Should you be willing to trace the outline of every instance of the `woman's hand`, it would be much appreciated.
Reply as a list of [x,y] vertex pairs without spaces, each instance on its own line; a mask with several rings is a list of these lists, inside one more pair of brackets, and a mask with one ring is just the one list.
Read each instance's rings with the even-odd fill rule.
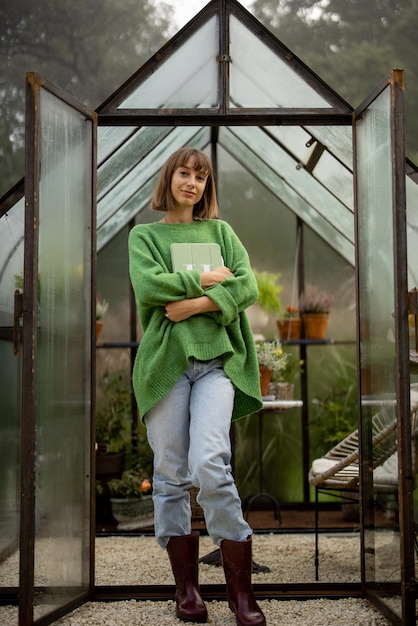
[[165,315],[171,322],[180,322],[185,320],[194,315],[212,311],[218,311],[219,309],[217,304],[207,296],[201,296],[201,297],[171,302],[165,305]]
[[225,266],[221,266],[208,272],[202,272],[200,276],[201,286],[204,290],[205,289],[214,285],[220,283],[224,280],[233,276],[232,270]]

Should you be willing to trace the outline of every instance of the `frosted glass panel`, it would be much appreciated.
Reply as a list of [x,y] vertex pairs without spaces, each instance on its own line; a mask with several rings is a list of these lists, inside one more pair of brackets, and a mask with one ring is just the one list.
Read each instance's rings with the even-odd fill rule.
[[41,118],[41,144],[40,148],[41,174],[39,200],[39,275],[37,378],[37,443],[36,488],[35,585],[44,589],[36,598],[35,615],[39,617],[86,591],[89,583],[88,547],[89,543],[89,505],[90,389],[91,367],[90,356],[91,206],[91,169],[92,137],[91,124],[79,113],[46,91],[41,90],[40,112]]
[[218,68],[217,57],[219,53],[218,30],[218,17],[214,16],[205,24],[166,60],[162,61],[160,66],[127,98],[121,103],[119,108],[163,108],[172,107],[181,108],[202,107],[206,108],[218,106],[219,99],[218,88]]
[[231,15],[230,24],[230,51],[232,59],[230,66],[230,72],[231,86],[230,90],[231,106],[242,107],[297,107],[306,108],[310,107],[327,108],[331,106],[329,102],[309,85],[304,78],[295,73],[289,62],[279,58],[276,53],[269,48],[246,28],[239,20]]
[[[392,195],[391,92],[388,86],[356,122],[356,144],[358,201],[359,275],[361,397],[364,440],[363,456],[366,467],[373,466],[373,452],[369,442],[375,433],[376,424],[381,424],[380,428],[396,426],[396,377],[395,302],[394,246]],[[397,491],[398,471],[396,448],[396,430],[382,445],[388,445],[388,458],[384,465],[367,474],[364,489],[368,506],[365,512],[365,574],[367,582],[381,585],[394,584],[389,603],[394,612],[400,612],[400,585],[401,575],[398,495]]]

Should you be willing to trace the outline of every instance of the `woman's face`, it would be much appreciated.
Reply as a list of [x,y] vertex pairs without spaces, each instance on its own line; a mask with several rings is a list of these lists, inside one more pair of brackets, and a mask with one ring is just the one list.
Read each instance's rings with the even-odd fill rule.
[[199,202],[203,195],[206,185],[207,179],[207,175],[200,171],[193,168],[190,159],[187,164],[174,170],[171,181],[171,191],[176,208],[191,208]]

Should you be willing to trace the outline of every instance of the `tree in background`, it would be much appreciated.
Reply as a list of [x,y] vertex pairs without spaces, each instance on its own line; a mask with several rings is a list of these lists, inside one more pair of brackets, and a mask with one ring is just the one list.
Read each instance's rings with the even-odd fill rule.
[[406,143],[408,156],[416,162],[418,158],[418,149],[416,139],[418,132],[418,117],[415,113],[418,97],[418,68],[416,62],[418,54],[418,3],[414,0],[254,0],[252,13],[305,63],[353,106],[358,106],[392,68],[402,68],[405,72]]
[[151,0],[122,0],[116,3],[111,0],[35,0],[15,0],[11,2],[0,0],[0,160],[0,197],[24,174],[24,128],[25,72],[36,71],[94,109],[118,87],[172,36],[169,30],[173,8],[160,0]]

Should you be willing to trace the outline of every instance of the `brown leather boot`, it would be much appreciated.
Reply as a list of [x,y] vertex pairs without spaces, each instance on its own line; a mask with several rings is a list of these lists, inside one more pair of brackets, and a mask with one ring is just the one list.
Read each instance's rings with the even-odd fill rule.
[[186,622],[194,622],[203,623],[207,622],[207,610],[200,594],[198,583],[198,568],[199,536],[199,532],[193,532],[189,535],[171,537],[167,545],[167,549],[172,569],[176,584],[176,592],[175,596],[176,604],[176,614],[179,619]]
[[226,580],[228,601],[231,609],[235,614],[236,618],[237,626],[265,626],[266,622],[265,617],[255,600],[253,593],[251,582],[252,554],[252,540],[249,536],[246,541],[241,542],[224,539],[221,544],[221,549],[222,559]]

